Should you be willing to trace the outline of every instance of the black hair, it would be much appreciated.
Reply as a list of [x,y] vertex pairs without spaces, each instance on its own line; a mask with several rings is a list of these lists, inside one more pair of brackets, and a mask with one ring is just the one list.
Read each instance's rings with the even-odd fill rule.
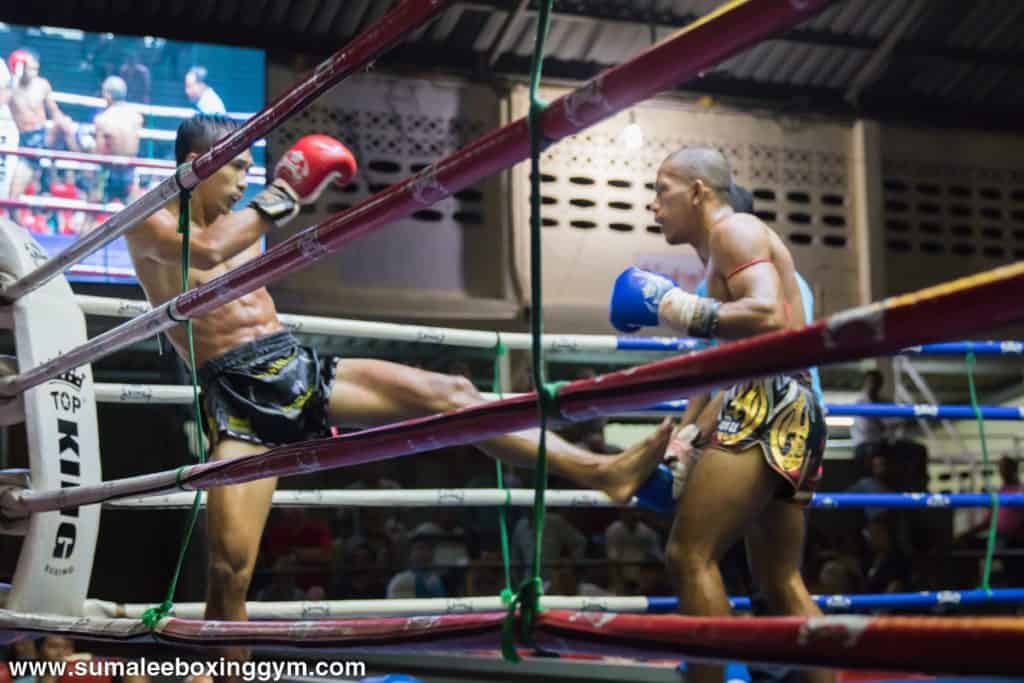
[[220,139],[238,128],[239,123],[225,116],[216,114],[199,114],[185,120],[178,127],[175,143],[175,157],[177,165],[184,163],[186,156],[191,152],[201,154],[207,151]]

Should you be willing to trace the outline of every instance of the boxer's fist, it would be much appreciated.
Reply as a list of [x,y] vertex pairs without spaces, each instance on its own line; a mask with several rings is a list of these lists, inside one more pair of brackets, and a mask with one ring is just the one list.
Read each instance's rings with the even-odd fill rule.
[[251,201],[250,206],[258,211],[276,226],[283,226],[299,212],[300,206],[314,203],[329,183],[347,184],[356,172],[357,164],[350,151],[341,143],[326,135],[309,135],[298,140],[282,157],[274,169],[274,179]]
[[617,278],[614,285],[609,307],[610,322],[617,329],[623,332],[634,332],[645,326],[655,326],[659,324],[658,312],[661,301],[668,292],[677,286],[676,282],[666,276],[630,267]]
[[334,182],[340,186],[348,184],[356,173],[357,164],[351,152],[340,142],[326,135],[308,135],[300,139],[284,154],[275,167],[274,174],[275,180],[281,180],[288,184],[294,191],[302,205],[314,203],[329,183]]

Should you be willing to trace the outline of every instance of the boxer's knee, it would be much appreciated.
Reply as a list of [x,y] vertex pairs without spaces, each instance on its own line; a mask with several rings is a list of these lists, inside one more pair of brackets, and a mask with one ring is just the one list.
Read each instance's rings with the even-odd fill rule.
[[211,557],[209,561],[208,570],[209,585],[211,592],[220,595],[222,599],[231,600],[244,600],[253,577],[253,567],[248,563],[233,562],[230,557]]
[[429,381],[427,402],[433,412],[444,412],[474,405],[483,401],[483,397],[472,382],[464,376],[439,374],[433,374]]
[[666,567],[669,574],[680,587],[692,582],[699,583],[702,577],[712,570],[716,569],[716,565],[710,553],[703,550],[697,545],[683,541],[673,540],[667,546],[665,556]]

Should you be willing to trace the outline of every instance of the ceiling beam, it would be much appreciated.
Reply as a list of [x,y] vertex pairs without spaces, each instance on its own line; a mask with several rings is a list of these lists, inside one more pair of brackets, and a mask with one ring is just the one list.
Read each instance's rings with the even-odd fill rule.
[[908,8],[891,29],[887,33],[884,39],[872,53],[868,60],[853,77],[844,95],[844,99],[852,105],[857,107],[862,92],[877,79],[884,71],[888,62],[901,39],[925,10],[931,0],[914,0],[913,4]]
[[[994,51],[955,47],[932,41],[921,41],[915,40],[898,43],[890,50],[894,57],[937,59],[959,62],[980,66],[1018,66],[1024,63],[1024,51]],[[552,13],[552,18],[583,24],[599,23],[611,26],[649,26],[653,23],[657,32],[661,35],[673,32],[688,25],[700,17],[694,14],[670,15],[662,13],[652,22],[642,13],[628,13],[615,11],[614,7],[596,4],[583,10],[577,6],[565,7]],[[869,37],[845,34],[819,29],[797,28],[768,39],[820,47],[833,47],[876,52],[885,41]],[[508,12],[506,0],[467,0],[461,4],[472,10]],[[535,16],[538,10],[526,9],[525,16]]]

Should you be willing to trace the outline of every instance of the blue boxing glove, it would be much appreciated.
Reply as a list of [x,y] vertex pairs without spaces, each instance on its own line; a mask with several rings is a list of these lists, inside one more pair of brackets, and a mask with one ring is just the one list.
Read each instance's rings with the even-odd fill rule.
[[619,331],[630,333],[634,332],[645,326],[655,326],[659,324],[658,312],[661,301],[668,292],[678,286],[671,278],[634,267],[629,267],[615,281],[609,306],[610,323]]

